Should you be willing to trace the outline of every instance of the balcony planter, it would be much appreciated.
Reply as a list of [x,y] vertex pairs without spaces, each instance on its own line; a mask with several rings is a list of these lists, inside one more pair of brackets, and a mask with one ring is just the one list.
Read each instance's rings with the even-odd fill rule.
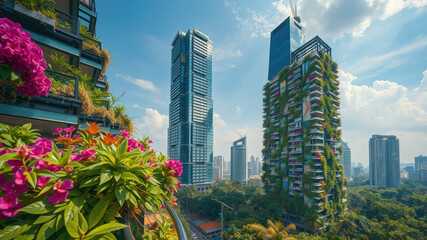
[[18,12],[23,14],[41,21],[43,23],[49,25],[54,28],[55,28],[55,20],[51,18],[49,18],[37,12],[35,12],[31,10],[21,6],[18,4],[14,4],[14,8],[13,9]]

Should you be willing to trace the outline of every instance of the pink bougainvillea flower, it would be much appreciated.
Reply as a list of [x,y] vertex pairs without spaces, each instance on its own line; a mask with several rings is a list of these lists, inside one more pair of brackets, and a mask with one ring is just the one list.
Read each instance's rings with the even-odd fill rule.
[[23,158],[27,156],[29,152],[28,150],[31,148],[27,146],[21,146],[18,148],[13,149],[13,152],[17,153],[21,158]]
[[273,139],[275,137],[272,135],[271,134],[270,139]]
[[50,177],[40,176],[37,181],[37,184],[35,185],[42,187],[42,188],[49,182],[51,178]]
[[14,193],[18,195],[20,194],[28,191],[28,187],[24,184],[20,185],[15,183],[15,180],[10,180],[3,184],[3,186],[2,191],[8,193]]
[[52,152],[52,141],[49,140],[45,138],[40,138],[36,140],[36,142],[30,147],[31,149],[30,153],[29,151],[29,156],[39,159],[44,157],[48,152]]
[[72,127],[66,128],[64,130],[66,133],[70,133],[74,131],[75,129],[75,128],[71,126]]
[[[156,229],[158,228],[158,223],[156,222],[155,221],[152,225],[153,228]],[[161,206],[163,207],[163,205]],[[162,209],[163,209],[164,208],[162,208]]]
[[177,184],[177,187],[180,188],[181,188],[181,182],[180,180]]
[[60,135],[63,131],[63,129],[61,128],[56,128],[56,129],[52,135],[56,136],[54,135]]
[[44,59],[43,52],[39,46],[31,39],[31,35],[27,32],[22,31],[21,25],[6,18],[0,18],[0,63],[5,63],[9,65],[11,69],[21,74],[20,75],[21,84],[16,88],[21,95],[36,96],[47,95],[51,85],[51,80],[45,76],[44,72],[47,67],[46,61]]
[[73,188],[73,184],[70,180],[66,179],[63,182],[60,180],[54,184],[52,189],[56,191],[55,192],[49,199],[48,202],[55,205],[57,203],[66,201],[66,199],[69,193],[70,192],[66,191]]
[[60,203],[58,202],[62,202],[66,201],[67,197],[69,193],[68,191],[64,190],[57,190],[48,200],[48,202],[54,205]]
[[19,212],[17,211],[23,207],[23,204],[21,203],[17,203],[17,204],[7,209],[1,211],[3,212],[1,212],[4,216],[8,217],[12,217],[14,216]]
[[173,188],[172,187],[168,189],[170,190],[168,191],[173,192]]
[[167,168],[173,170],[174,170],[175,174],[174,172],[171,176],[176,177],[182,176],[181,175],[183,171],[183,167],[181,163],[182,162],[180,162],[176,160],[169,159],[169,160],[165,162],[166,169]]
[[158,166],[157,163],[155,163],[150,166],[154,168]]
[[23,164],[21,160],[9,160],[5,162],[7,164],[11,166],[12,168],[11,172],[14,173],[16,173],[20,168],[21,166],[22,168]]
[[322,124],[324,128],[326,125],[326,123],[324,122]]
[[148,143],[151,144],[154,142],[152,140],[148,140]]
[[163,205],[162,204],[161,209],[166,209],[166,207],[167,206]]
[[309,80],[311,80],[315,78],[312,74],[309,78]]
[[59,180],[54,184],[52,189],[55,190],[66,190],[73,189],[73,184],[69,179],[65,179],[64,181]]
[[22,185],[26,183],[27,181],[27,177],[28,176],[24,175],[25,169],[20,169],[14,174],[15,182],[18,185]]
[[130,136],[129,132],[126,130],[122,130],[120,131],[122,134],[124,139],[125,138],[129,138]]
[[38,160],[34,165],[37,169],[42,170],[48,170],[52,172],[56,172],[62,169],[61,168],[61,167],[47,162],[43,160]]
[[0,156],[1,156],[7,153],[11,153],[11,151],[6,148],[1,151],[0,152]]
[[128,138],[128,147],[127,152],[129,152],[135,149],[140,148],[140,146],[144,146],[136,140],[132,139],[133,138]]
[[0,198],[0,209],[3,210],[11,208],[14,206],[18,204],[18,195],[16,193],[10,192],[12,193],[7,193],[7,194]]
[[277,97],[280,97],[280,93],[278,91],[276,94]]
[[329,63],[325,61],[325,65],[327,66],[328,64]]
[[150,179],[152,177],[149,175],[144,176],[148,179]]
[[78,154],[70,161],[75,161],[88,160],[92,160],[96,157],[93,155],[97,153],[96,151],[92,149],[87,149],[89,150],[84,150],[79,154]]

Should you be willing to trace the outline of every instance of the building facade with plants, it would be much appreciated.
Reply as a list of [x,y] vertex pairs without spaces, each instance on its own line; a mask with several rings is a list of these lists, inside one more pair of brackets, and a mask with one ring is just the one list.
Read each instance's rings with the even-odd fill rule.
[[[118,134],[120,129],[133,130],[132,122],[125,112],[125,107],[118,104],[116,98],[110,94],[106,73],[110,63],[110,55],[96,36],[96,24],[98,16],[94,0],[63,0],[59,1],[45,0],[40,1],[30,0],[10,0],[0,2],[0,17],[3,23],[2,28],[0,63],[0,114],[1,122],[13,125],[22,125],[26,123],[32,123],[33,127],[40,129],[42,135],[47,136],[57,128],[75,127],[84,126],[87,121],[101,123],[101,128],[109,132]],[[36,59],[37,66],[33,66],[38,70],[32,72],[28,70],[31,66],[31,59]]]
[[316,230],[324,226],[327,220],[345,209],[345,194],[347,181],[344,176],[341,158],[342,149],[339,145],[341,138],[341,121],[339,115],[340,102],[339,97],[339,82],[337,78],[338,67],[331,57],[331,48],[317,36],[292,52],[291,65],[285,67],[272,79],[265,84],[263,101],[264,109],[263,121],[264,133],[264,146],[262,153],[264,158],[262,178],[267,192],[271,192],[283,200],[283,216],[285,221],[294,223],[299,227],[311,230]]

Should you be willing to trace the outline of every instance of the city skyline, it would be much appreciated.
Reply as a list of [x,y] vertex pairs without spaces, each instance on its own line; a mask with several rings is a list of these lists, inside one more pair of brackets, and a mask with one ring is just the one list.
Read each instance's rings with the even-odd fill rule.
[[[182,5],[172,2],[170,8],[164,10],[160,3],[136,3],[127,16],[141,19],[136,21],[106,18],[110,14],[123,13],[125,7],[111,1],[104,1],[96,6],[100,12],[98,32],[102,33],[101,40],[118,61],[113,61],[114,69],[108,72],[114,95],[127,91],[123,99],[128,105],[128,112],[135,120],[140,133],[153,137],[155,148],[166,153],[168,117],[169,86],[170,42],[178,29],[198,28],[210,36],[214,43],[213,54],[213,76],[218,80],[213,82],[214,116],[214,155],[223,155],[229,161],[228,147],[237,136],[235,129],[246,130],[248,137],[248,155],[260,156],[262,142],[261,111],[261,93],[259,89],[267,75],[269,37],[265,35],[291,14],[288,3],[281,1],[262,3],[237,1],[215,2],[201,4],[194,1]],[[427,141],[426,124],[421,122],[427,115],[425,103],[426,89],[420,83],[426,68],[419,59],[427,53],[427,33],[417,22],[427,22],[425,3],[408,2],[401,5],[378,2],[375,11],[363,4],[352,9],[356,14],[346,22],[342,22],[331,31],[327,27],[334,18],[343,18],[345,11],[332,12],[324,6],[319,6],[315,0],[311,7],[307,1],[299,0],[297,4],[303,25],[311,31],[307,39],[319,33],[334,50],[332,55],[340,65],[340,72],[342,103],[343,139],[347,140],[353,153],[353,161],[368,165],[368,146],[366,142],[372,134],[393,134],[399,136],[401,147],[401,163],[412,162],[415,156],[427,154],[421,143]],[[178,14],[168,9],[183,9],[191,4],[196,13],[193,17],[178,18]],[[154,17],[159,23],[141,25],[140,21],[146,21]],[[339,9],[345,9],[345,4],[332,1],[331,5]],[[207,7],[217,10],[215,14],[198,11]],[[315,26],[315,21],[321,14],[329,16]],[[387,39],[386,44],[376,41],[381,38]],[[106,30],[113,27],[118,30],[114,33]],[[176,19],[166,24],[161,24],[167,19]],[[130,45],[138,46],[132,49],[126,49]],[[141,16],[133,11],[145,12]],[[390,118],[394,113],[396,117]]]

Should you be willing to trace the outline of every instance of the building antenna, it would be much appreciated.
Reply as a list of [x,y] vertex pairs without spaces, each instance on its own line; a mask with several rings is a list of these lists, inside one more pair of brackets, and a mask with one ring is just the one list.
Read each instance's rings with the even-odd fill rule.
[[298,23],[301,23],[301,19],[297,14],[297,4],[295,4],[295,10],[292,4],[292,2],[293,1],[289,0],[290,5],[293,17]]
[[242,139],[243,137],[239,132],[237,129],[236,132]]

